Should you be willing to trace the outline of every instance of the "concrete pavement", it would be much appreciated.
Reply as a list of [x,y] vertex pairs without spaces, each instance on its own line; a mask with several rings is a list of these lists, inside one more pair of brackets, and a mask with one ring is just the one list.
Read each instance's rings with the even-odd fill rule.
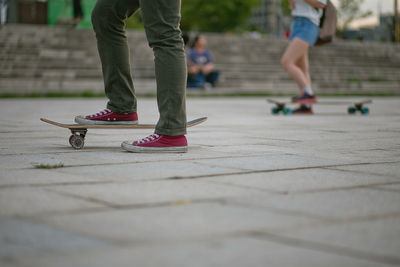
[[[202,266],[399,266],[400,259],[400,98],[374,98],[370,116],[347,115],[346,106],[315,106],[315,116],[274,116],[264,98],[192,98],[188,100],[188,120],[208,115],[207,123],[188,129],[189,154],[134,154],[121,151],[120,143],[149,135],[149,130],[89,130],[83,150],[75,151],[68,144],[69,130],[45,124],[38,119],[44,117],[62,122],[72,122],[74,115],[97,112],[105,106],[105,99],[0,99],[0,136],[0,266],[9,266]],[[143,123],[155,122],[158,115],[156,99],[139,99],[139,120]]]

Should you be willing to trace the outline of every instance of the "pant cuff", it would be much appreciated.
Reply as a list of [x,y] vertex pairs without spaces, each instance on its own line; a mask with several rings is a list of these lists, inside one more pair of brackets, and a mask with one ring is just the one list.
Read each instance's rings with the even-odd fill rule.
[[127,109],[123,110],[120,110],[112,106],[107,105],[107,109],[111,110],[113,112],[122,114],[125,113],[133,113],[137,112],[137,109],[135,108],[130,109],[126,110]]
[[186,126],[185,128],[175,129],[167,129],[157,128],[155,129],[155,133],[162,135],[173,136],[186,135],[187,133],[187,131]]

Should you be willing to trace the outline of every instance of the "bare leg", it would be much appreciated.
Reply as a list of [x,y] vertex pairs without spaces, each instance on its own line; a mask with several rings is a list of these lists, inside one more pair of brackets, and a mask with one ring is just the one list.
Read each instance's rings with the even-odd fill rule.
[[311,79],[309,71],[309,64],[308,53],[308,49],[305,54],[296,62],[296,64],[302,71],[304,75],[307,79],[307,86],[311,87]]
[[307,76],[303,71],[296,63],[308,53],[309,44],[305,41],[298,38],[294,38],[287,48],[281,60],[281,65],[290,76],[297,84],[299,88],[301,95],[302,89],[309,85],[309,75]]

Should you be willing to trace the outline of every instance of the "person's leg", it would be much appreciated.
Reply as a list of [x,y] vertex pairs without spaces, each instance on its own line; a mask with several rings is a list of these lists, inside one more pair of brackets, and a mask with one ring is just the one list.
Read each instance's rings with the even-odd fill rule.
[[206,81],[206,76],[201,72],[199,72],[196,76],[195,83],[195,87],[202,87]]
[[140,0],[140,5],[142,12],[143,22],[150,47],[152,47],[155,58],[155,66],[157,89],[157,98],[160,117],[156,127],[156,133],[162,135],[173,136],[186,135],[186,87],[187,71],[186,58],[184,50],[184,45],[179,26],[180,22],[180,12],[181,0]]
[[307,86],[302,89],[302,94],[306,93],[309,95],[314,95],[314,93],[312,90],[312,84],[309,70],[309,66],[308,49],[307,51],[296,63],[296,65],[300,68],[304,75],[307,79]]
[[309,71],[309,65],[308,52],[308,48],[306,52],[306,53],[302,55],[296,63],[296,65],[300,68],[307,80],[307,85],[310,85],[311,87],[311,79]]
[[107,108],[114,112],[121,113],[131,113],[136,112],[136,99],[130,69],[129,51],[125,29],[125,19],[134,13],[139,7],[139,0],[98,0],[92,12],[92,22],[94,30],[96,34],[98,49],[101,61],[105,88],[105,92],[109,100]]
[[304,40],[298,38],[294,38],[287,48],[281,60],[281,65],[290,76],[294,80],[298,86],[301,94],[303,89],[309,85],[309,78],[305,74],[301,68],[296,64],[302,57],[308,53],[308,49],[310,45]]
[[217,71],[213,71],[207,75],[206,78],[206,82],[210,83],[211,84],[213,85],[211,86],[215,86],[215,85],[218,80],[219,76],[219,72]]
[[73,0],[73,12],[75,23],[79,23],[82,20],[83,16],[83,12],[81,4],[81,0]]

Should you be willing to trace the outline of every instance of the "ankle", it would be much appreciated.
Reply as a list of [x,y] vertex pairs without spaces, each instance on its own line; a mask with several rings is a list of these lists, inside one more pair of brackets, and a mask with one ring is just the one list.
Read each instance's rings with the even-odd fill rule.
[[304,88],[303,88],[302,92],[303,94],[314,95],[313,91],[312,91],[311,87],[307,86]]

